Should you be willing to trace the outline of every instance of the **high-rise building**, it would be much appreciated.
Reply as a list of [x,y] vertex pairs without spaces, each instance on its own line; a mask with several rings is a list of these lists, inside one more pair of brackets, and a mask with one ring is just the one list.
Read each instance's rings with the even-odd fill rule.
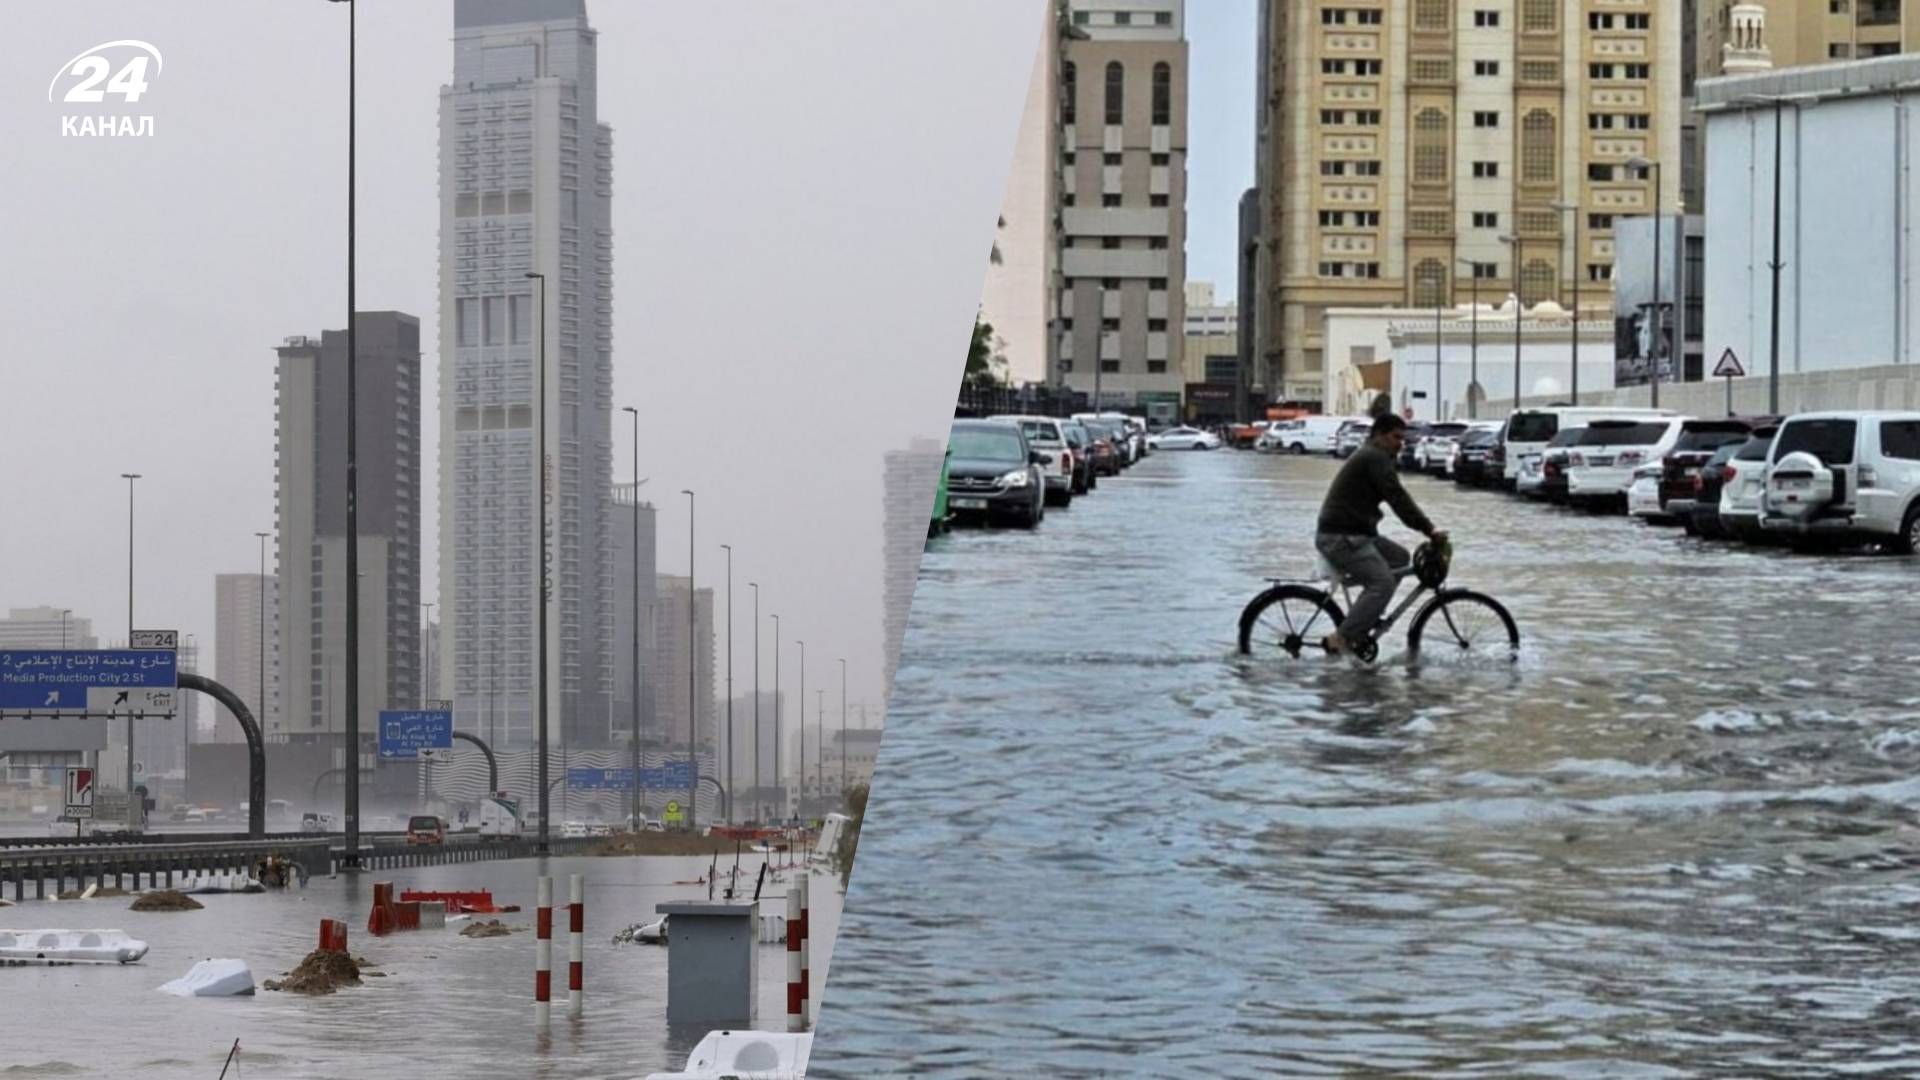
[[455,0],[454,72],[440,99],[440,616],[445,630],[439,667],[448,677],[459,729],[493,729],[504,746],[526,746],[537,742],[540,593],[547,592],[549,744],[599,745],[607,735],[614,680],[615,602],[611,565],[611,129],[597,115],[597,40],[581,0]]
[[1048,333],[1052,271],[1056,258],[1053,218],[1056,207],[1055,148],[1058,129],[1054,123],[1056,50],[1054,13],[1046,11],[1046,25],[1032,71],[995,236],[996,261],[988,266],[979,316],[993,327],[998,351],[1006,359],[1008,376],[1014,384],[1046,382],[1049,378]]
[[[1325,368],[1322,315],[1330,307],[1398,306],[1427,308],[1464,302],[1475,284],[1482,299],[1517,291],[1529,306],[1547,299],[1568,307],[1578,277],[1583,308],[1611,308],[1612,220],[1655,211],[1653,177],[1658,175],[1663,209],[1675,208],[1683,178],[1681,131],[1682,0],[1409,0],[1265,0],[1262,13],[1262,130],[1257,169],[1262,211],[1259,353],[1277,366],[1281,399],[1319,402]],[[1657,172],[1631,165],[1637,157],[1662,164]],[[1571,214],[1580,218],[1576,251]]]
[[1199,423],[1217,423],[1236,419],[1238,389],[1241,379],[1238,330],[1239,313],[1235,302],[1217,303],[1213,282],[1187,281],[1185,289],[1185,320],[1182,348],[1186,403],[1184,421]]
[[[216,574],[215,679],[239,696],[265,731],[282,731],[276,712],[279,693],[279,618],[277,578],[270,574]],[[237,721],[223,708],[218,708],[206,742],[244,742],[244,735]]]
[[[659,672],[652,687],[658,728],[645,734],[657,736],[657,745],[670,751],[685,747],[688,738],[689,690],[693,692],[696,749],[714,749],[713,738],[716,733],[714,679],[715,664],[714,591],[711,587],[695,588],[693,624],[689,627],[688,580],[685,576],[657,575],[653,627],[655,650],[650,672]],[[689,665],[693,665],[690,688]]]
[[[639,501],[635,484],[622,484],[613,489],[611,548],[614,589],[615,643],[613,655],[615,674],[611,698],[610,741],[624,743],[629,739],[633,724],[635,608],[639,630],[639,675],[640,731],[645,742],[647,732],[659,732],[653,674],[649,666],[654,658],[655,643],[652,636],[657,599],[656,514],[652,504]],[[636,563],[635,529],[638,525],[638,559]]]
[[[273,741],[326,742],[345,734],[346,654],[346,544],[347,335],[344,330],[326,330],[320,337],[292,336],[277,350],[276,523],[279,596],[280,691],[266,731]],[[359,590],[359,730],[369,743],[375,736],[380,709],[417,707],[421,694],[419,634],[420,568],[420,363],[418,318],[401,312],[383,311],[356,314],[356,480]]]
[[1064,59],[1058,70],[1060,287],[1055,318],[1055,362],[1060,381],[1077,391],[1099,395],[1099,405],[1129,408],[1161,420],[1177,420],[1182,390],[1182,328],[1184,316],[1188,42],[1184,38],[1184,0],[1065,0]]
[[884,686],[890,700],[931,513],[945,457],[945,444],[935,439],[915,438],[906,449],[888,452],[884,457],[882,542]]
[[5,618],[0,618],[0,649],[98,649],[100,645],[93,632],[92,619],[73,615],[71,609],[49,607],[10,608]]

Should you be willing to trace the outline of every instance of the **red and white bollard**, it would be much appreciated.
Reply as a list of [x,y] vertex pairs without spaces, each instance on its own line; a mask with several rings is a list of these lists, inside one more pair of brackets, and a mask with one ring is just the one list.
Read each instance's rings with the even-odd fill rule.
[[583,981],[584,925],[583,883],[581,874],[571,874],[570,878],[569,931],[569,1016],[577,1019],[583,1016]]
[[802,939],[803,932],[801,899],[797,889],[790,887],[785,894],[786,911],[787,977],[787,1031],[800,1032],[805,1030],[804,1004],[805,994],[803,982]]
[[810,1026],[812,1014],[812,1004],[810,990],[810,888],[809,875],[803,870],[796,875],[795,884],[799,890],[800,906],[800,962],[801,1014],[803,1030]]
[[552,903],[552,878],[542,875],[538,880],[537,917],[536,991],[535,1015],[536,1023],[543,1026],[549,1024],[550,1018]]

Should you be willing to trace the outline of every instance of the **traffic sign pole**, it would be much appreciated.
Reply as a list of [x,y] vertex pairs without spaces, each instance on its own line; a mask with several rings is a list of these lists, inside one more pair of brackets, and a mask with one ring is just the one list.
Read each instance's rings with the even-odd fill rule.
[[1724,378],[1726,390],[1726,409],[1729,416],[1734,416],[1732,386],[1734,378],[1744,376],[1745,372],[1734,350],[1730,347],[1725,349],[1712,374]]

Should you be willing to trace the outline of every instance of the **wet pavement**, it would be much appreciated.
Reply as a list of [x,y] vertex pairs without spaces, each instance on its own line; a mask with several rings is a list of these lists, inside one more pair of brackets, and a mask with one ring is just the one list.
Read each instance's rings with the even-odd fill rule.
[[1681,534],[1409,477],[1412,493],[1456,541],[1451,583],[1488,591],[1512,609],[1523,637],[1518,662],[1406,658],[1403,622],[1371,669],[1324,658],[1243,660],[1233,647],[1238,611],[1270,575],[1308,575],[1314,514],[1335,462],[1224,452],[1158,454],[1030,532],[961,530],[931,543],[923,565],[811,1075],[1277,1075],[1788,1076],[1920,1074],[1920,677],[1920,559],[1806,556],[1691,541]]
[[[630,1078],[683,1066],[687,1052],[712,1026],[670,1027],[666,1024],[667,950],[658,946],[610,944],[615,932],[637,922],[653,922],[656,901],[707,898],[706,887],[672,884],[702,876],[711,860],[691,857],[574,857],[549,859],[558,904],[564,909],[570,872],[585,875],[584,1018],[566,1018],[566,917],[555,911],[553,1020],[544,1035],[533,1021],[537,860],[508,860],[313,878],[306,888],[252,895],[201,895],[204,911],[132,913],[128,898],[32,902],[0,908],[0,928],[118,928],[149,942],[152,951],[136,966],[0,967],[0,1077],[136,1076],[156,1080],[213,1080],[237,1037],[241,1049],[232,1076],[338,1080],[363,1077]],[[322,917],[348,923],[350,952],[376,961],[381,975],[322,998],[263,991],[249,997],[198,999],[166,996],[154,990],[208,956],[246,959],[257,983],[283,976],[315,945]],[[491,889],[497,904],[522,904],[521,913],[490,916],[518,929],[506,938],[466,938],[450,927],[374,938],[365,932],[375,880],[393,880],[398,888]],[[756,1027],[785,1030],[785,946],[760,945]],[[813,877],[814,957],[830,951],[838,913],[837,876]],[[784,885],[767,885],[762,910],[784,914]],[[743,859],[741,881],[749,896],[759,862]]]

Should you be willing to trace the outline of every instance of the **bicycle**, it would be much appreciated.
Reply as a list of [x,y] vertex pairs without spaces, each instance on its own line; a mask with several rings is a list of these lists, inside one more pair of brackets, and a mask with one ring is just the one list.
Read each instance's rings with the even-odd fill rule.
[[[1371,636],[1349,644],[1352,652],[1368,664],[1377,659],[1377,643],[1409,608],[1427,596],[1408,629],[1409,651],[1417,656],[1432,619],[1440,618],[1446,642],[1464,652],[1506,652],[1509,659],[1517,657],[1519,645],[1518,625],[1505,607],[1492,597],[1468,589],[1444,587],[1452,556],[1450,545],[1422,544],[1410,564],[1395,571],[1396,580],[1417,575],[1420,585],[1383,618]],[[1240,614],[1239,653],[1253,656],[1256,647],[1274,646],[1291,658],[1298,658],[1311,640],[1317,649],[1319,639],[1308,636],[1324,615],[1322,635],[1332,632],[1346,617],[1330,590],[1337,586],[1350,609],[1353,580],[1340,574],[1323,558],[1318,559],[1319,576],[1312,579],[1269,578],[1270,587],[1251,600]]]

